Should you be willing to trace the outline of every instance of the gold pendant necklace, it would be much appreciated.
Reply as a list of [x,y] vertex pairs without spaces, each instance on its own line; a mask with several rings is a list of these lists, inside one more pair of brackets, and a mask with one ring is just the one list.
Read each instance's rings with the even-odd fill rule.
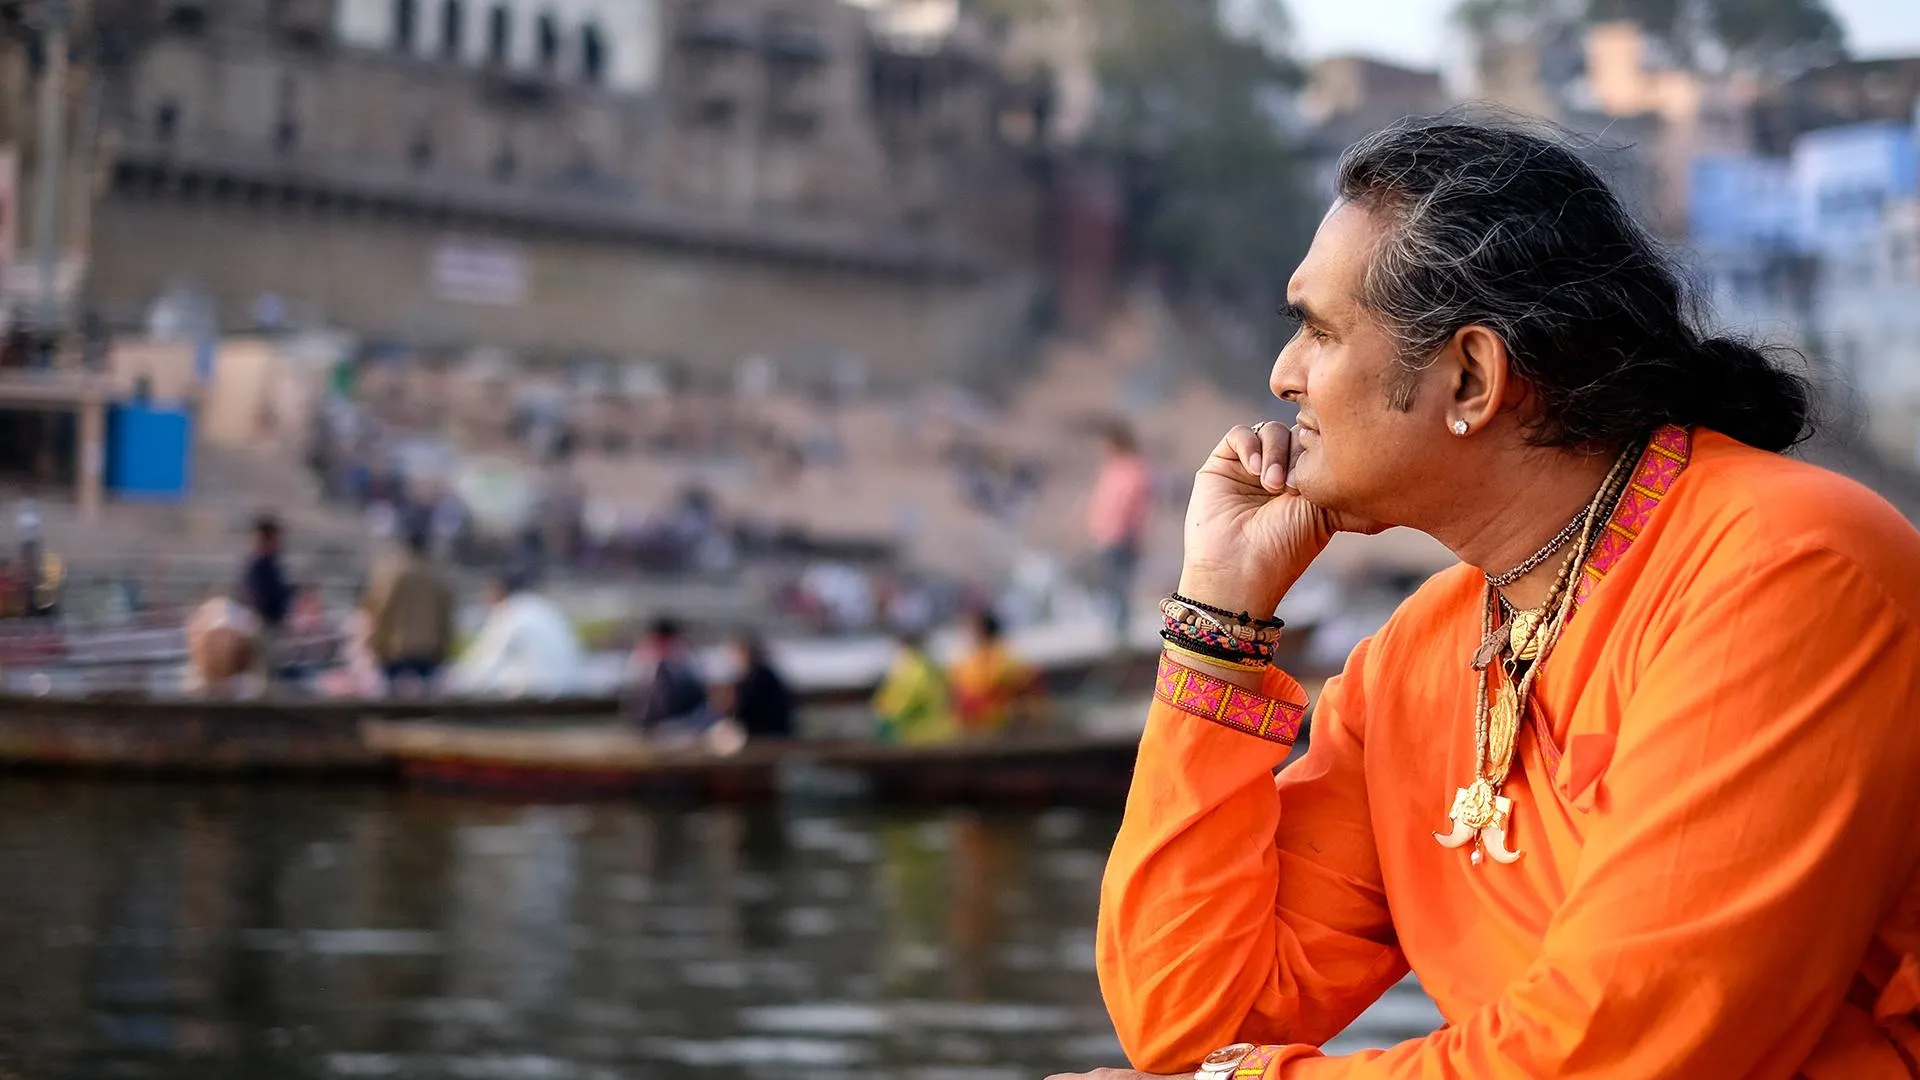
[[[1442,846],[1455,850],[1473,843],[1469,861],[1477,867],[1487,856],[1502,864],[1512,864],[1522,856],[1510,847],[1507,839],[1512,813],[1512,800],[1497,793],[1509,770],[1519,723],[1522,695],[1531,685],[1532,670],[1517,691],[1510,681],[1502,684],[1496,694],[1491,687],[1491,665],[1480,673],[1475,712],[1476,723],[1474,780],[1456,791],[1448,816],[1452,824],[1449,832],[1433,834]],[[1492,636],[1498,597],[1489,585],[1483,611],[1483,636]]]
[[1517,610],[1513,615],[1509,625],[1508,640],[1510,653],[1518,660],[1531,661],[1538,657],[1543,616],[1542,610]]
[[[1577,590],[1572,582],[1590,556],[1595,524],[1622,490],[1629,463],[1639,460],[1638,450],[1631,446],[1618,458],[1587,509],[1577,542],[1561,566],[1547,599],[1540,609],[1514,612],[1503,636],[1495,620],[1502,612],[1502,597],[1490,581],[1483,599],[1482,643],[1471,662],[1479,677],[1476,690],[1474,779],[1456,790],[1448,815],[1452,828],[1433,837],[1443,846],[1454,850],[1472,844],[1470,862],[1477,867],[1488,857],[1501,864],[1513,864],[1523,855],[1509,843],[1513,804],[1500,792],[1510,772],[1518,736],[1535,682],[1570,615]],[[1516,661],[1532,661],[1518,681],[1509,677],[1494,689],[1490,649],[1498,649],[1501,637]]]

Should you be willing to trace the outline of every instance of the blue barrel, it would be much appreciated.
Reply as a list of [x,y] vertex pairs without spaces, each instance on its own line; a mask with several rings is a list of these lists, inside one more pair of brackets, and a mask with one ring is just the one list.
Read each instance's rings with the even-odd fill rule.
[[129,404],[111,406],[108,411],[105,486],[119,497],[165,501],[184,500],[189,485],[192,438],[191,416],[185,409]]

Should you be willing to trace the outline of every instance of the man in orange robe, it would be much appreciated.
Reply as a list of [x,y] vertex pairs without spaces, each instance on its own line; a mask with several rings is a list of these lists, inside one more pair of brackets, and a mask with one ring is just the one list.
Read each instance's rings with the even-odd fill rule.
[[[1561,145],[1526,132],[1448,120],[1392,128],[1347,151],[1337,202],[1288,288],[1301,328],[1274,366],[1274,392],[1300,407],[1298,427],[1235,428],[1195,478],[1180,594],[1230,611],[1271,611],[1335,531],[1410,525],[1442,539],[1463,561],[1425,584],[1350,660],[1317,701],[1310,750],[1276,775],[1308,704],[1299,682],[1168,653],[1103,890],[1097,959],[1105,1000],[1136,1074],[1190,1074],[1212,1051],[1237,1043],[1218,1076],[1304,1078],[1920,1078],[1920,534],[1885,502],[1855,483],[1778,454],[1806,432],[1808,388],[1751,348],[1700,334],[1685,318],[1678,279],[1592,171]],[[1475,713],[1486,591],[1578,515],[1623,450],[1633,478],[1572,578],[1576,605],[1540,673],[1505,786],[1511,864],[1441,845],[1454,793],[1475,776]],[[1318,1049],[1411,970],[1447,1020],[1436,1033],[1386,1049],[1330,1058]],[[1499,590],[1520,611],[1545,601],[1561,560],[1549,558]]]

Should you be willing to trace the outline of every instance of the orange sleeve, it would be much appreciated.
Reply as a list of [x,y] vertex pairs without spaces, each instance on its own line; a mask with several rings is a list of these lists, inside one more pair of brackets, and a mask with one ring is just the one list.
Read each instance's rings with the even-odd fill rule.
[[1913,778],[1920,755],[1920,626],[1850,560],[1818,550],[1773,557],[1681,599],[1671,624],[1645,636],[1637,684],[1627,689],[1613,757],[1599,783],[1596,822],[1534,965],[1495,1001],[1430,1036],[1385,1050],[1331,1059],[1302,1044],[1283,1048],[1267,1076],[1295,1080],[1326,1078],[1793,1077],[1846,997],[1874,932],[1920,859],[1920,784]]
[[[1148,1072],[1190,1071],[1212,1050],[1237,1041],[1317,1043],[1337,1033],[1406,971],[1395,944],[1372,836],[1362,766],[1358,680],[1351,674],[1331,681],[1315,713],[1310,749],[1275,780],[1273,773],[1290,748],[1196,714],[1215,706],[1211,698],[1187,712],[1174,705],[1164,676],[1147,722],[1123,821],[1103,881],[1097,955],[1102,994],[1130,1061]],[[1277,709],[1304,710],[1305,695],[1297,681],[1274,670],[1262,692]],[[1215,715],[1243,714],[1246,702],[1219,702]],[[1365,665],[1364,643],[1348,662],[1349,673]]]

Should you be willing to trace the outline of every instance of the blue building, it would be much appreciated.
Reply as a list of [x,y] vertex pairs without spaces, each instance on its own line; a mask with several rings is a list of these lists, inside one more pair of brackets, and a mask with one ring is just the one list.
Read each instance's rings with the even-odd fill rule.
[[1688,236],[1694,247],[1703,252],[1792,249],[1797,247],[1799,200],[1790,161],[1745,154],[1702,155],[1693,160],[1689,181]]
[[1797,196],[1800,242],[1807,250],[1825,255],[1854,253],[1878,235],[1892,206],[1920,195],[1920,150],[1913,125],[1893,122],[1872,122],[1819,130],[1802,135],[1794,144],[1791,166]]
[[1694,158],[1689,179],[1688,236],[1699,263],[1702,288],[1722,326],[1748,336],[1793,345],[1804,343],[1804,299],[1809,291],[1807,262],[1802,250],[1799,212],[1801,200],[1789,159],[1723,153]]

